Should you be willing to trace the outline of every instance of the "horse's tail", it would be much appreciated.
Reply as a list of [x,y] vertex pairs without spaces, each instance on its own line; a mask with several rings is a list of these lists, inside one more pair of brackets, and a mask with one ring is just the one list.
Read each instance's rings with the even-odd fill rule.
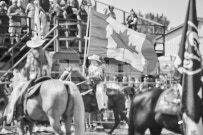
[[85,122],[85,114],[84,103],[81,95],[79,90],[76,85],[73,82],[67,81],[66,80],[65,84],[69,85],[70,95],[73,99],[73,111],[75,126],[75,134],[78,135],[83,135],[85,132],[84,124]]
[[128,131],[128,135],[134,135],[134,125],[133,112],[133,100],[131,103],[129,114],[129,119],[128,124],[129,126]]

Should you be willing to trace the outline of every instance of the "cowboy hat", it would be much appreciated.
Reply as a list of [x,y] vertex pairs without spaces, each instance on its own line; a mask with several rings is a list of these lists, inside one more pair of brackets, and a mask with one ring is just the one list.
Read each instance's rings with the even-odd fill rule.
[[42,46],[43,44],[46,40],[43,40],[37,36],[36,36],[31,39],[32,40],[27,41],[26,45],[31,48],[36,48]]
[[94,55],[88,57],[89,60],[95,60],[99,62],[101,62],[100,57],[99,56],[94,54]]

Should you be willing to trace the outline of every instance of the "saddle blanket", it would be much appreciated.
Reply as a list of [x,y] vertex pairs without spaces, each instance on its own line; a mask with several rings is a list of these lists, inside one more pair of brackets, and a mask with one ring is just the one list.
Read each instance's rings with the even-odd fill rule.
[[159,112],[170,115],[178,115],[178,114],[180,111],[180,104],[179,106],[180,97],[179,92],[178,94],[177,90],[172,89],[168,89],[164,91],[160,96],[157,102],[157,104],[155,108],[155,111],[158,112]]

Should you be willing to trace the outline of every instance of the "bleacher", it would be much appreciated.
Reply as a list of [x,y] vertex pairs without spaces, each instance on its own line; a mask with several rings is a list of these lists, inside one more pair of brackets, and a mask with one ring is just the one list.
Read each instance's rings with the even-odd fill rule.
[[[46,49],[49,51],[53,51],[54,53],[53,58],[55,59],[62,60],[66,60],[70,59],[74,61],[75,60],[80,63],[82,62],[85,43],[85,39],[84,39],[86,27],[86,25],[80,22],[82,21],[78,20],[70,20],[56,19],[53,26],[50,30],[44,37],[47,41],[46,46],[45,44],[44,49]],[[31,29],[26,27],[22,33],[20,42],[18,42],[12,45],[10,43],[10,36],[6,28],[9,28],[8,23],[2,24],[0,24],[0,29],[5,29],[4,33],[0,32],[0,36],[3,40],[0,43],[0,67],[1,75],[4,75],[8,73],[18,66],[22,66],[24,64],[22,64],[26,57],[26,55],[29,50],[29,48],[27,48],[25,44],[27,40],[31,39]],[[165,27],[155,22],[139,17],[139,19],[142,19],[149,22],[150,23],[149,27],[153,27],[158,26],[163,27],[163,31],[164,33],[160,33],[160,35],[164,36],[165,30]],[[129,13],[121,9],[115,7],[114,10],[119,11],[123,16],[123,22],[125,25],[125,22],[126,18]],[[109,6],[108,4],[98,1],[94,0],[95,2],[95,8],[101,5],[105,6]],[[77,33],[77,34],[72,35],[71,36],[70,31]],[[70,27],[72,26],[76,26],[76,28]],[[158,43],[164,45],[164,41],[162,43]],[[164,50],[160,52],[163,54]],[[155,37],[158,34],[156,33]],[[5,18],[8,16],[4,16]],[[141,25],[143,24],[139,24],[137,25]],[[77,29],[77,25],[79,26]],[[154,33],[149,33],[152,34]]]

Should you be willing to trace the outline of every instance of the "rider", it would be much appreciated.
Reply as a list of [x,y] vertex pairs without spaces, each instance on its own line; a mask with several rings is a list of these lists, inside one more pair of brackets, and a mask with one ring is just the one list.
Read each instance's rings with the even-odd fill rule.
[[37,36],[38,37],[35,37],[31,40],[27,42],[27,46],[31,48],[30,52],[28,53],[26,63],[22,71],[23,71],[23,75],[24,75],[27,81],[20,83],[12,92],[9,100],[9,104],[6,110],[8,111],[7,118],[7,122],[11,122],[11,120],[12,120],[15,107],[17,100],[27,91],[28,87],[33,84],[34,80],[35,80],[40,77],[45,76],[50,76],[51,62],[50,58],[47,51],[43,50],[42,45],[44,44],[45,40],[43,40]]
[[103,91],[102,90],[104,87],[104,85],[101,85],[100,82],[104,81],[104,65],[103,65],[101,60],[99,56],[94,54],[94,55],[88,57],[88,58],[90,61],[90,66],[88,68],[88,74],[87,78],[89,79],[93,79],[94,81],[95,84],[96,82],[96,98],[98,105],[99,110],[103,109],[102,108],[104,109],[104,105],[105,106],[101,100],[100,102],[101,98],[101,95]]

